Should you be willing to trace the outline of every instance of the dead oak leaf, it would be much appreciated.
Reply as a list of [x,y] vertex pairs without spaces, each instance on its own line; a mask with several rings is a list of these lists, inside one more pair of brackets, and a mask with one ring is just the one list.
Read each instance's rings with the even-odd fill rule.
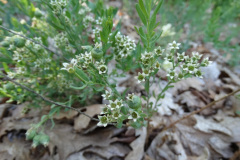
[[[85,115],[80,114],[79,116],[74,119],[74,129],[79,132],[80,132],[84,129],[86,129],[89,124],[91,120],[90,118],[85,116]],[[96,104],[94,105],[93,105],[86,107],[86,111],[85,113],[90,116],[92,117],[98,114],[100,114],[101,110],[102,112],[102,107],[104,107],[104,105],[102,104]]]

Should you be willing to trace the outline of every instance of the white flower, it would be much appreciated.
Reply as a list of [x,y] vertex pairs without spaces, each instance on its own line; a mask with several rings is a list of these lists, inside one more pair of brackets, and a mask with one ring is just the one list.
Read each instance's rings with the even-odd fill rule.
[[128,119],[132,119],[135,123],[139,117],[140,117],[138,113],[138,112],[132,110],[131,112],[130,110],[130,117],[129,115]]
[[149,69],[144,69],[142,73],[143,76],[145,77],[149,76],[149,75],[151,72],[151,70]]
[[142,73],[138,72],[138,76],[134,77],[138,80],[138,83],[144,82],[145,81],[145,77]]
[[111,90],[110,92],[107,90],[105,90],[105,94],[102,95],[102,96],[105,100],[109,100],[111,96]]
[[171,42],[173,43],[169,43],[169,49],[177,49],[175,50],[179,49],[179,45],[180,47],[181,43],[176,43],[176,41]]
[[200,52],[192,52],[192,56],[198,60],[203,56],[198,53]]
[[105,65],[100,65],[99,67],[98,65],[99,74],[103,74],[107,72],[107,66]]
[[109,109],[108,108],[106,104],[103,108],[102,106],[102,110],[100,114],[107,114]]
[[197,70],[196,65],[192,64],[189,63],[188,65],[188,69],[187,69],[190,74],[192,74],[196,72]]
[[183,54],[177,53],[177,57],[178,61],[181,61],[179,62],[184,61],[185,56],[185,52],[181,53]]
[[157,61],[154,66],[154,69],[160,69],[160,65],[161,66],[159,62]]
[[108,123],[108,118],[105,116],[98,116],[99,121],[100,120],[98,124],[96,125],[98,126],[102,126],[106,127]]
[[116,103],[119,108],[121,108],[123,104],[123,101],[122,100],[118,100],[117,98]]
[[135,95],[133,92],[132,94],[128,94],[127,99],[131,101],[133,100],[133,96]]
[[114,111],[112,115],[114,119],[117,119],[121,117],[121,115],[119,111],[115,111],[115,113]]
[[108,101],[111,103],[107,106],[112,110],[115,110],[121,108],[117,105],[117,101],[116,100],[114,101],[110,101],[112,100]]
[[180,73],[176,76],[178,80],[180,80],[184,79],[184,75],[181,73]]
[[99,17],[96,21],[96,23],[97,25],[101,25],[102,23],[102,18]]
[[174,79],[175,75],[175,71],[170,71],[167,75],[167,77],[171,78],[169,79]]
[[195,76],[199,78],[203,78],[202,73],[200,70],[198,70],[195,72]]
[[77,61],[76,59],[72,59],[70,63],[63,63],[64,68],[61,68],[61,70],[67,70],[67,71],[72,73],[74,70],[75,65],[76,67]]
[[161,47],[158,47],[158,48],[154,50],[154,51],[157,56],[161,56],[162,54],[165,50],[166,49],[161,49]]
[[170,62],[172,62],[174,58],[172,54],[171,53],[167,53],[165,58],[164,59]]
[[209,61],[209,57],[205,58],[204,58],[202,62],[202,66],[206,67],[207,66],[213,62],[211,61]]

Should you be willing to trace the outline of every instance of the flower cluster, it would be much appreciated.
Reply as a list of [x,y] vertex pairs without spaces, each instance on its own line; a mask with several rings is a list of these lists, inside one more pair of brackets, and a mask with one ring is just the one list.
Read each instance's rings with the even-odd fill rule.
[[93,62],[93,58],[91,52],[86,52],[83,54],[77,55],[76,57],[79,63],[83,65],[80,66],[84,69],[87,69],[89,65],[89,64]]
[[160,69],[160,64],[157,59],[160,55],[161,56],[164,51],[164,50],[160,48],[162,47],[158,47],[158,48],[153,51],[155,52],[145,52],[145,53],[141,55],[141,63],[143,67],[142,68],[142,73],[140,72],[138,72],[138,76],[136,76],[137,79],[139,83],[144,82],[146,78],[150,76],[153,73]]
[[98,69],[98,73],[101,74],[99,75],[107,73],[108,68],[107,67],[105,64],[104,60],[101,58],[103,57],[102,44],[100,43],[96,43],[94,48],[93,48],[90,46],[84,46],[81,48],[86,49],[90,49],[90,51],[86,51],[85,53],[82,53],[78,55],[76,55],[76,58],[72,59],[70,63],[63,63],[63,67],[64,66],[61,70],[66,70],[70,73],[73,73],[75,69],[75,65],[76,66],[84,70],[90,69],[89,68],[90,64],[91,64],[96,68]]
[[83,22],[84,27],[86,28],[90,25],[89,24],[94,22],[94,18],[90,15],[88,15],[84,17]]
[[122,121],[127,119],[132,121],[129,122],[131,123],[136,123],[134,122],[143,123],[145,115],[142,111],[142,103],[140,97],[137,96],[133,94],[128,94],[127,99],[126,101],[122,100],[123,99],[113,98],[115,97],[112,93],[107,90],[106,89],[105,94],[101,95],[104,99],[109,101],[109,104],[104,106],[101,113],[102,116],[98,116],[100,123],[99,121],[98,126],[102,126],[106,127],[108,123],[122,123]]
[[59,48],[62,47],[64,47],[67,52],[73,52],[73,48],[69,43],[69,41],[67,37],[67,33],[62,32],[58,34],[54,37],[55,46]]
[[133,50],[135,50],[136,46],[135,42],[133,41],[135,40],[131,40],[128,36],[125,36],[120,34],[122,33],[118,32],[115,37],[116,45],[115,49],[114,47],[114,52],[116,56],[117,59],[125,58],[129,55],[130,55]]
[[169,24],[164,25],[162,28],[162,32],[161,37],[164,37],[171,36],[175,35],[174,29],[172,28],[172,24],[169,23]]
[[51,0],[50,2],[51,8],[52,6],[53,12],[54,14],[58,14],[61,13],[63,9],[67,6],[68,0]]
[[61,93],[65,91],[65,89],[68,89],[73,82],[70,80],[68,80],[66,76],[65,76],[61,73],[60,72],[57,76],[49,75],[49,77],[47,78],[51,79],[50,82],[47,87],[50,88],[57,88],[57,90]]
[[[164,59],[165,59],[165,68],[167,68],[166,66],[168,63],[168,69],[166,69],[168,72],[167,76],[170,80],[174,81],[178,81],[188,76],[195,76],[201,78],[202,78],[202,72],[200,71],[200,67],[208,66],[211,62],[212,61],[208,61],[208,58],[205,58],[201,63],[199,62],[201,59],[202,55],[201,55],[197,52],[192,52],[192,56],[190,57],[187,55],[185,55],[185,52],[180,53],[176,52],[178,53],[175,52],[180,49],[180,45],[182,44],[176,42],[176,41],[171,42],[173,43],[169,43],[167,48],[166,51],[167,52]],[[175,57],[176,55],[176,59]]]

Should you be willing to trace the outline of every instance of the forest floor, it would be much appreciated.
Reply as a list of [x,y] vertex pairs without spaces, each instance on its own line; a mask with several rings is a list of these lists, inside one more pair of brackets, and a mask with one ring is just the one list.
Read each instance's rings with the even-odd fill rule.
[[[221,52],[217,50],[210,44],[205,44],[198,42],[191,42],[192,47],[186,51],[186,55],[195,50],[214,62],[208,67],[204,69],[205,74],[203,79],[196,78],[192,78],[176,83],[173,88],[168,90],[157,112],[152,118],[149,128],[143,128],[136,130],[130,127],[126,127],[118,129],[113,126],[101,127],[97,127],[96,123],[74,111],[62,112],[54,117],[55,125],[53,128],[50,120],[45,127],[45,133],[50,136],[50,142],[49,147],[39,146],[35,149],[31,147],[31,141],[25,140],[25,134],[30,125],[39,121],[42,115],[47,114],[51,106],[47,106],[42,109],[32,109],[26,114],[22,114],[22,110],[28,104],[6,104],[6,99],[0,99],[0,160],[48,160],[52,159],[57,160],[119,160],[123,159],[130,160],[190,160],[225,159],[240,160],[240,100],[235,96],[230,96],[219,102],[190,117],[163,131],[164,128],[179,119],[187,115],[204,107],[208,104],[221,98],[240,88],[240,71],[239,67],[230,67],[227,62],[229,57],[223,57]],[[132,74],[130,73],[124,78],[118,78],[118,90],[123,90],[127,88],[134,92],[143,93],[143,86],[137,83]],[[122,32],[137,40],[139,38],[134,30],[133,25],[127,13],[119,12],[118,15],[122,19]],[[86,114],[96,117],[101,111],[102,104],[94,104],[86,107]],[[165,76],[165,80],[161,81],[162,86],[167,84],[166,72],[162,70],[158,73]],[[159,93],[162,89],[155,87],[158,85],[153,83],[151,90]],[[112,4],[117,6],[122,4]]]

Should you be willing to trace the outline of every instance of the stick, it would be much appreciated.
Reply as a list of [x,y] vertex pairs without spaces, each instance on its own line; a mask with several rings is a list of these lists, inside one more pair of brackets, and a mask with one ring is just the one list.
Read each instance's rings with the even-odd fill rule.
[[188,115],[184,116],[178,120],[177,120],[169,125],[170,126],[165,127],[162,131],[163,131],[167,130],[171,128],[181,121],[189,118],[193,115],[194,115],[201,112],[202,111],[212,106],[216,103],[225,99],[235,94],[240,91],[240,89],[236,89],[238,90],[234,91],[227,95],[219,99],[212,102],[200,109],[193,112]]
[[[59,54],[53,51],[47,47],[40,43],[34,40],[23,35],[13,31],[4,27],[0,25],[0,29],[1,28],[9,32],[19,36],[28,40],[34,43],[39,45],[50,52],[51,52],[59,56],[60,58],[61,56]],[[68,61],[64,56],[63,58]]]
[[23,85],[8,77],[2,74],[0,74],[0,75],[4,77],[5,78],[1,79],[0,80],[4,81],[5,80],[10,81],[15,84],[28,91],[33,93],[39,97],[43,100],[50,103],[54,104],[63,108],[65,108],[73,110],[78,112],[79,113],[84,115],[92,120],[100,122],[99,121],[99,120],[95,118],[93,118],[80,110],[80,109],[75,108],[60,104],[51,100],[47,98],[42,95],[39,94],[33,90],[24,85]]

